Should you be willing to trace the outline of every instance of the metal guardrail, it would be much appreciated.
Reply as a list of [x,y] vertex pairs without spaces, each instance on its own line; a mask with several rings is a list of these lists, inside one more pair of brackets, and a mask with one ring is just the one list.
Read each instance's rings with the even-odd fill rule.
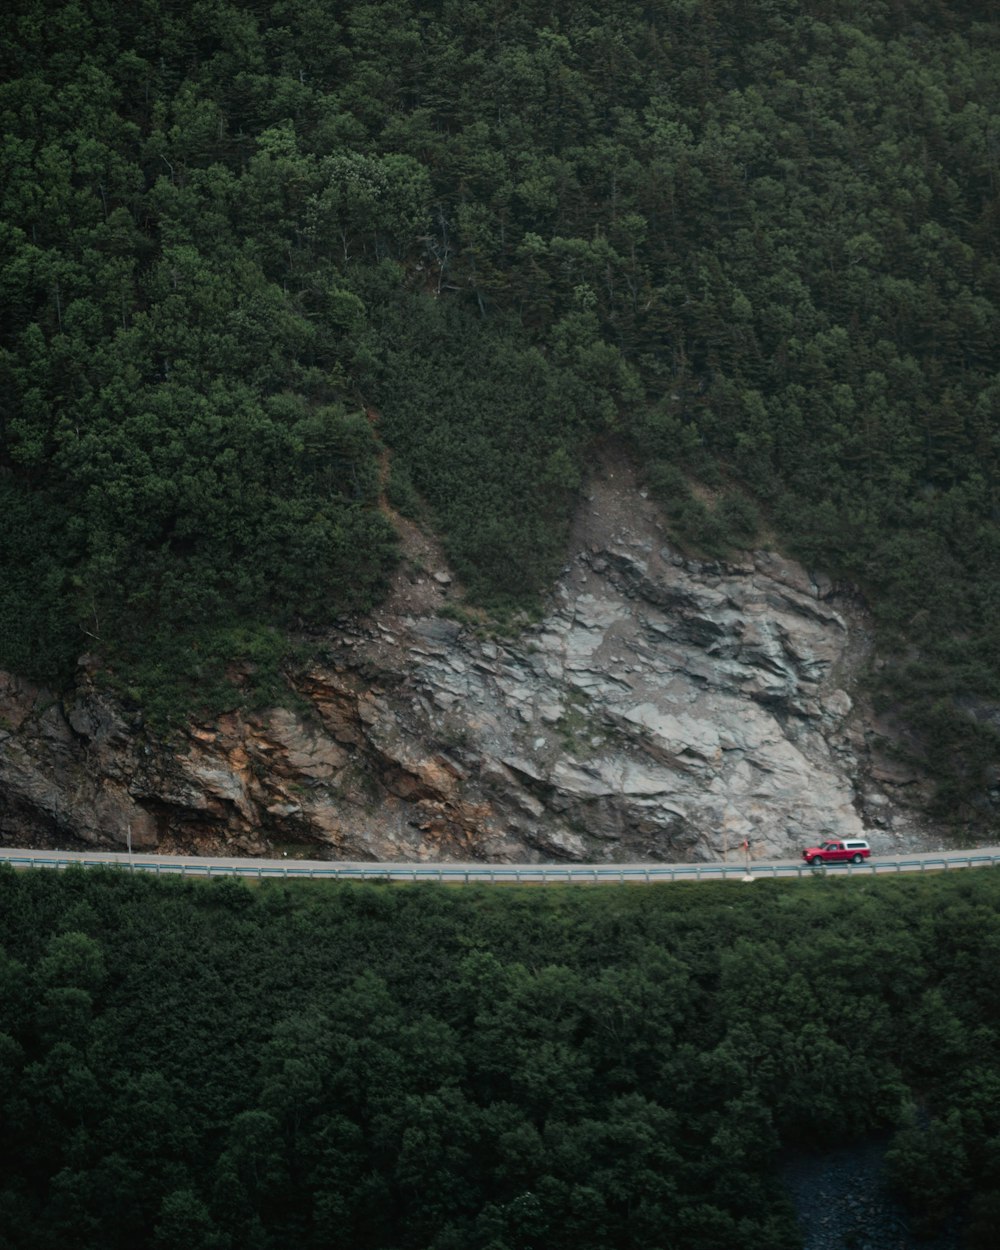
[[1000,864],[1000,854],[991,853],[869,861],[862,864],[813,865],[759,861],[752,865],[748,875],[745,865],[727,864],[555,865],[508,865],[353,863],[338,862],[221,864],[195,860],[176,861],[163,857],[127,861],[122,857],[42,857],[31,855],[6,855],[0,850],[0,861],[22,868],[110,867],[169,875],[192,876],[233,876],[254,878],[398,881],[408,882],[431,881],[440,884],[616,884],[688,881],[799,878],[825,875],[872,876],[909,871],[938,871]]

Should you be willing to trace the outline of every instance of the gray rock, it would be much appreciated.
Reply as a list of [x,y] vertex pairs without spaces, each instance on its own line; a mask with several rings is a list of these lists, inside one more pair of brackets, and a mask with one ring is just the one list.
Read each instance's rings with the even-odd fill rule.
[[461,631],[461,627],[457,622],[443,618],[421,618],[416,621],[412,628],[414,633],[427,641],[448,644],[453,643]]
[[920,773],[868,745],[867,704],[851,678],[868,653],[871,626],[824,578],[775,553],[759,552],[742,564],[691,560],[660,543],[652,505],[624,510],[627,521],[613,521],[620,499],[601,485],[578,523],[577,552],[555,585],[545,619],[502,644],[478,639],[454,621],[384,608],[377,619],[340,633],[336,660],[301,677],[297,691],[310,716],[285,710],[223,717],[213,726],[192,726],[184,745],[157,739],[131,722],[84,674],[65,715],[52,696],[0,674],[0,827],[5,837],[120,842],[131,828],[134,844],[267,851],[267,831],[313,842],[321,853],[344,857],[467,859],[719,859],[749,835],[763,857],[795,853],[805,838],[864,834],[866,811],[888,846],[907,822],[899,796],[920,791]]

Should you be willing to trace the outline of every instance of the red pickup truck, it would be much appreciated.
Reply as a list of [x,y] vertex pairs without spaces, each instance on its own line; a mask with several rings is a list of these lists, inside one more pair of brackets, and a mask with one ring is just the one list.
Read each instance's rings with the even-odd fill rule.
[[829,840],[816,847],[809,847],[802,852],[803,859],[809,864],[823,865],[827,863],[848,862],[859,864],[870,857],[870,847],[866,840]]

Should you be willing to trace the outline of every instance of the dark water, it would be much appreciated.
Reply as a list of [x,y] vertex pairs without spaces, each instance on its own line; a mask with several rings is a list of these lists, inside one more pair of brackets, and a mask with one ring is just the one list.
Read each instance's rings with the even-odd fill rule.
[[918,1239],[910,1232],[904,1210],[885,1190],[881,1174],[882,1161],[890,1139],[886,1136],[849,1146],[786,1155],[782,1161],[781,1175],[794,1204],[804,1238],[804,1250],[959,1250],[960,1242],[954,1229],[932,1240]]

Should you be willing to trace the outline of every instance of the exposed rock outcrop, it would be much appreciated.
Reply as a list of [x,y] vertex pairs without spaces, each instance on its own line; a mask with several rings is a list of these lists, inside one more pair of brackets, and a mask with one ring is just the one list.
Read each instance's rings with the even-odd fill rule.
[[655,508],[618,469],[597,480],[575,527],[573,559],[560,576],[544,619],[509,641],[491,638],[437,613],[455,592],[447,570],[402,575],[390,601],[375,617],[329,636],[325,660],[300,677],[302,709],[230,714],[167,743],[128,721],[83,667],[75,698],[65,705],[14,677],[0,679],[0,836],[5,842],[115,843],[150,849],[252,853],[280,850],[341,858],[677,860],[719,858],[749,836],[759,854],[785,854],[822,835],[869,836],[877,846],[916,828],[898,796],[922,784],[870,752],[865,709],[856,705],[856,678],[869,656],[870,638],[863,612],[826,580],[768,551],[731,565],[688,560],[665,543]]

